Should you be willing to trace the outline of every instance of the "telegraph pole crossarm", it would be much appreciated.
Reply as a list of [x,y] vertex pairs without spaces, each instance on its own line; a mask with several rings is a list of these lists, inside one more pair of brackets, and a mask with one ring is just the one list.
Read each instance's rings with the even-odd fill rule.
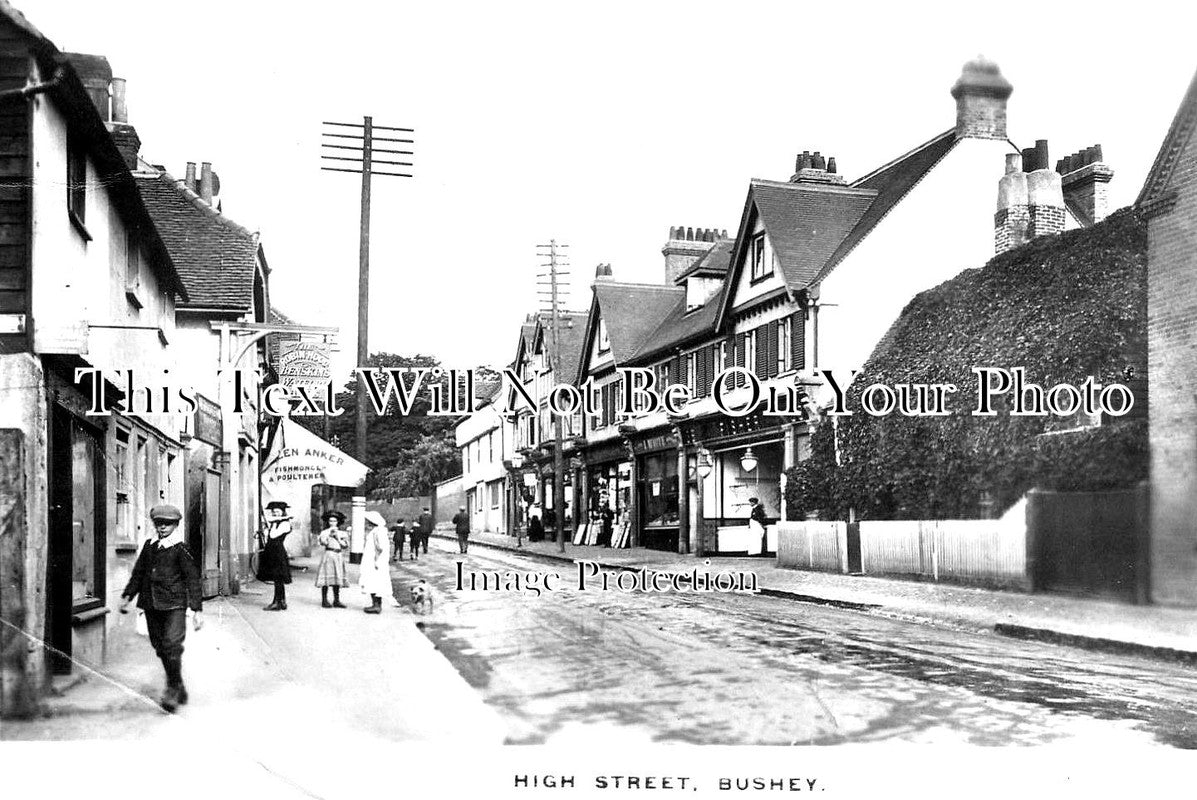
[[[364,369],[369,359],[368,328],[370,221],[372,177],[376,175],[391,177],[413,177],[413,175],[385,169],[375,170],[375,164],[403,167],[414,166],[411,162],[374,158],[376,153],[388,155],[413,155],[415,151],[375,148],[375,142],[414,143],[414,139],[374,136],[375,131],[414,133],[414,129],[379,125],[375,125],[371,116],[364,116],[361,123],[354,122],[324,121],[323,125],[330,126],[332,130],[323,130],[321,136],[337,140],[351,140],[353,144],[322,141],[322,147],[332,149],[333,153],[322,153],[321,158],[337,165],[320,165],[323,171],[361,174],[361,201],[359,231],[358,331],[357,340],[357,366]],[[367,425],[366,412],[367,400],[365,382],[358,379],[356,397],[355,454],[360,462],[367,463]],[[352,150],[355,155],[350,157],[338,151]]]

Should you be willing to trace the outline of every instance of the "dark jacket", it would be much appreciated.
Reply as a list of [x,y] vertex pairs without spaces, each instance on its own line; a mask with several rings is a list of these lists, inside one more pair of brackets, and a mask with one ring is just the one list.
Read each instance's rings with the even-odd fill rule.
[[197,612],[202,610],[201,580],[199,570],[185,544],[180,543],[164,549],[159,547],[156,541],[152,540],[145,543],[135,563],[130,579],[121,597],[138,598],[137,607],[157,611],[176,610],[188,608]]
[[431,514],[422,512],[417,519],[418,528],[421,535],[427,536],[430,535],[433,529],[433,520]]
[[768,523],[766,513],[763,504],[758,504],[754,506],[750,513],[750,519],[756,520],[758,522],[763,526],[767,526]]
[[453,517],[452,521],[455,526],[456,533],[459,535],[463,534],[468,535],[470,531],[470,518],[468,513],[460,512]]

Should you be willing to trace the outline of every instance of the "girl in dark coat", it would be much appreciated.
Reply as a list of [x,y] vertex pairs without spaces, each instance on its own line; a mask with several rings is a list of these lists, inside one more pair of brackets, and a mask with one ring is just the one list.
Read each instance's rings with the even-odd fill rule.
[[267,540],[264,549],[260,555],[257,576],[258,580],[274,583],[274,598],[264,610],[275,611],[286,610],[285,585],[291,582],[289,558],[283,541],[291,530],[291,518],[287,513],[289,505],[279,501],[267,503]]

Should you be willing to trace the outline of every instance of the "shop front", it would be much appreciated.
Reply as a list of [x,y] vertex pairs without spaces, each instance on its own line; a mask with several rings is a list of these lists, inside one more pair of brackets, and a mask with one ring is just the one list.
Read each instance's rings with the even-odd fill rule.
[[633,510],[634,485],[633,480],[634,464],[624,443],[621,439],[594,447],[586,453],[585,466],[581,468],[585,476],[584,498],[582,502],[587,509],[588,522],[594,532],[588,540],[601,546],[624,547],[630,546],[630,528]]
[[[697,483],[693,496],[696,551],[700,554],[771,555],[776,552],[776,524],[783,515],[782,475],[786,467],[793,463],[797,447],[789,418],[750,416],[742,418],[721,417],[690,423],[683,427],[683,437],[688,449],[696,458]],[[764,534],[752,529],[749,524],[754,498],[762,506],[765,519]]]
[[633,442],[633,449],[636,453],[637,491],[640,533],[639,544],[647,549],[678,552],[682,525],[679,500],[679,439],[672,433],[662,433]]

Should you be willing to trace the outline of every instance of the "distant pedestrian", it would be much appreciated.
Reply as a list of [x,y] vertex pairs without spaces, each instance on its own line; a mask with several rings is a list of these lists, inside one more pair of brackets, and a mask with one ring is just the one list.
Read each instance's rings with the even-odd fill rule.
[[539,542],[545,539],[544,528],[539,515],[534,513],[531,517],[528,527],[528,536],[529,542]]
[[460,553],[465,554],[468,548],[468,540],[470,532],[470,519],[465,506],[460,506],[457,514],[453,517],[452,521],[454,525],[458,541]]
[[420,543],[423,553],[427,555],[428,549],[428,543],[434,527],[434,520],[430,512],[430,508],[426,506],[423,509],[417,520],[420,534]]
[[750,508],[749,525],[752,536],[753,547],[749,552],[753,554],[759,554],[766,551],[766,527],[768,522],[764,506],[757,497],[749,497]]
[[598,544],[609,549],[612,545],[613,525],[615,516],[609,505],[604,505],[600,511],[601,529],[600,535],[598,538]]
[[202,627],[202,599],[200,573],[184,541],[180,528],[181,512],[175,506],[159,505],[151,509],[150,516],[158,539],[146,541],[134,565],[130,579],[122,594],[119,612],[127,613],[130,602],[136,597],[138,607],[144,611],[150,642],[163,665],[166,675],[166,688],[160,702],[163,709],[170,712],[189,700],[183,681],[181,662],[186,632],[186,611],[190,608],[194,613],[194,626],[197,631]]
[[419,536],[414,530],[409,531],[406,518],[401,518],[391,527],[394,545],[394,556],[392,560],[402,560],[403,556],[405,540],[411,544],[411,551],[414,557]]
[[[347,569],[344,554],[350,543],[349,533],[341,528],[345,520],[344,513],[330,509],[321,517],[327,527],[318,535],[318,543],[325,549],[317,570],[315,585],[321,588],[322,607],[327,608],[331,607],[342,608],[347,607],[340,601],[340,588],[349,586]],[[328,591],[331,586],[334,601],[329,604]]]
[[267,504],[267,518],[266,544],[260,556],[257,575],[258,580],[274,584],[274,594],[272,602],[263,608],[269,611],[279,611],[287,609],[285,586],[291,582],[291,575],[289,557],[284,544],[285,537],[291,532],[291,516],[287,513],[289,508],[286,502],[274,501]]
[[381,599],[384,595],[393,596],[393,590],[390,578],[389,558],[390,546],[386,535],[387,531],[385,519],[377,511],[367,511],[364,516],[365,520],[365,531],[359,583],[362,593],[370,596],[371,604],[364,609],[365,613],[377,614],[381,613]]

